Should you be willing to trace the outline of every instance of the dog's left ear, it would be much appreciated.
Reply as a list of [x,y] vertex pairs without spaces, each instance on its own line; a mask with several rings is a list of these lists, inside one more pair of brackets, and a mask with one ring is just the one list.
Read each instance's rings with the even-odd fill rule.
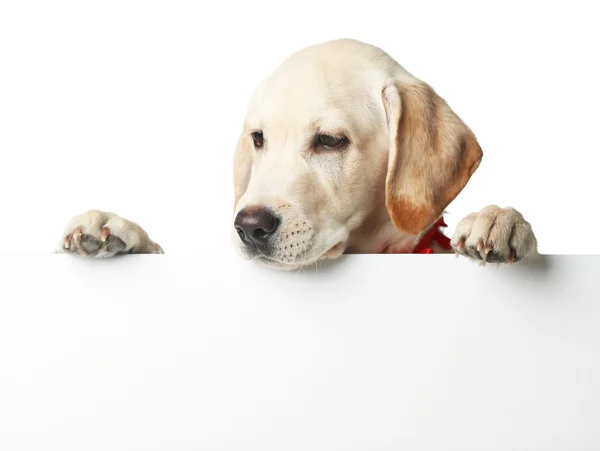
[[473,133],[430,86],[419,81],[412,82],[391,83],[383,89],[382,96],[388,123],[390,137],[388,166],[386,180],[386,204],[391,218],[397,229],[410,235],[417,235],[423,232],[439,218],[447,206],[461,191],[479,165],[482,158],[482,151]]
[[252,170],[253,160],[253,149],[250,145],[248,136],[243,131],[238,139],[234,157],[234,211],[239,200],[247,189],[249,183]]

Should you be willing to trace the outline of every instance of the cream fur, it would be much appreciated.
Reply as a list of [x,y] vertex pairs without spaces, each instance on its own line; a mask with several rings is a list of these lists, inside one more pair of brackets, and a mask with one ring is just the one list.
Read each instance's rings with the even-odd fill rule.
[[[482,153],[474,134],[431,87],[411,74],[389,55],[377,47],[351,39],[340,39],[315,45],[293,53],[254,90],[249,103],[234,157],[234,216],[246,207],[267,207],[281,219],[277,232],[270,238],[273,250],[271,255],[248,254],[232,226],[232,237],[241,254],[271,267],[286,269],[298,268],[324,258],[336,258],[345,253],[411,252],[421,236],[443,212],[445,208],[462,190],[481,161]],[[537,244],[530,226],[515,209],[490,206],[461,220],[452,241],[455,251],[475,260],[490,261],[508,262],[535,255]],[[110,221],[110,233],[125,241],[125,252],[163,252],[138,225],[103,212],[91,211],[71,219],[61,240],[60,252],[76,252],[82,246],[64,246],[82,233],[101,239],[103,227]],[[350,144],[342,150],[316,150],[313,138],[320,133],[346,136]],[[263,149],[255,149],[251,133],[258,130],[263,132],[265,143]],[[100,250],[83,254],[106,257],[118,254]]]

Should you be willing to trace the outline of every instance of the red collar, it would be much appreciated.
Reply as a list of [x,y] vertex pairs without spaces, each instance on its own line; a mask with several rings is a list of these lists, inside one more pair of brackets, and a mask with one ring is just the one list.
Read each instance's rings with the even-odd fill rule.
[[447,227],[447,225],[444,221],[442,216],[436,223],[428,230],[417,245],[413,250],[412,253],[417,254],[433,254],[432,242],[436,242],[441,247],[449,250],[452,248],[450,239],[444,235],[440,229],[442,227]]

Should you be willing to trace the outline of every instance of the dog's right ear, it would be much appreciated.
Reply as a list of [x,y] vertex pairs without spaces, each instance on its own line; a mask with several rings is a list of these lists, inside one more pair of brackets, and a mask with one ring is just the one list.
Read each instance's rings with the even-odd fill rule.
[[238,139],[234,158],[234,212],[239,200],[247,189],[250,179],[253,162],[253,148],[250,144],[250,138],[246,132],[246,126]]
[[386,202],[391,219],[397,229],[410,235],[419,235],[441,216],[449,203],[461,192],[480,163],[483,154],[474,133],[430,86],[420,81],[394,81],[383,89],[383,99],[390,135],[390,145],[386,186]]

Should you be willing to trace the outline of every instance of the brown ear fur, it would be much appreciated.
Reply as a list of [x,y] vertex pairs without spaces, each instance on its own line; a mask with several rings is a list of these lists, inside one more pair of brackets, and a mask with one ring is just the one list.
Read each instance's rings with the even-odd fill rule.
[[253,160],[253,150],[248,141],[248,137],[243,132],[238,139],[234,159],[234,211],[239,200],[247,189],[251,175]]
[[417,235],[423,232],[439,218],[448,204],[459,194],[479,165],[482,158],[482,151],[473,133],[430,86],[421,82],[415,82],[390,86],[384,89],[383,97],[390,133],[390,146],[386,184],[386,204],[391,218],[397,229],[411,235]]

